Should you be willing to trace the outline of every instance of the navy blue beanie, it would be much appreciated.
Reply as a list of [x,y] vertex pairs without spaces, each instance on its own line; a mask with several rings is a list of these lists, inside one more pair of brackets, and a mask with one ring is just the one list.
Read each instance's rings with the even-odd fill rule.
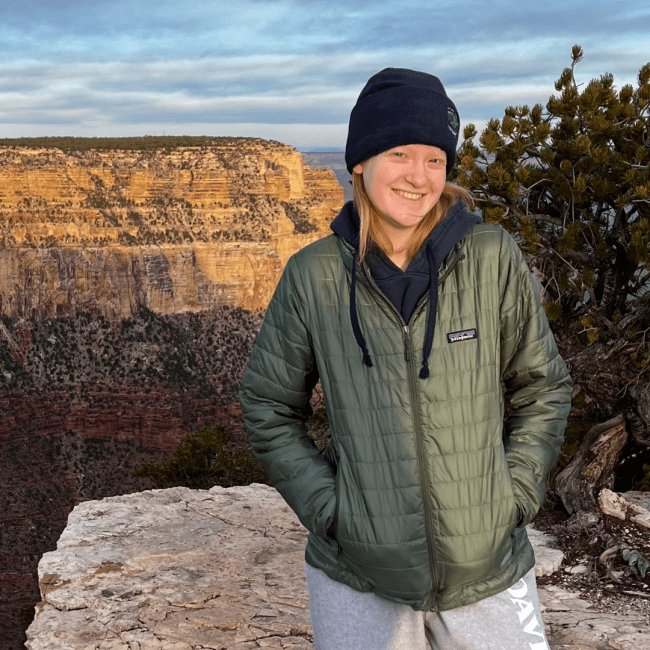
[[447,153],[447,176],[454,165],[460,124],[457,109],[447,96],[440,80],[432,75],[407,69],[387,68],[371,77],[362,91],[351,113],[345,155],[346,165],[351,174],[356,165],[375,155],[397,146],[412,144],[424,144],[438,147]]

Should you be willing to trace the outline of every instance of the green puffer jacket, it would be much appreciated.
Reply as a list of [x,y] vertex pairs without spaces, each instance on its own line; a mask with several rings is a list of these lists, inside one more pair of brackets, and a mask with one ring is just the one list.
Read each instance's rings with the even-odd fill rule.
[[[525,529],[543,501],[546,477],[559,452],[570,404],[571,380],[555,344],[528,269],[514,240],[501,227],[479,224],[472,227],[440,266],[437,313],[428,379],[418,378],[429,300],[424,295],[406,326],[396,308],[381,294],[363,263],[357,272],[356,307],[373,366],[365,366],[350,323],[350,291],[353,248],[342,238],[332,235],[310,245],[291,258],[272,299],[241,384],[240,396],[251,447],[277,488],[310,532],[306,561],[349,587],[423,610],[441,611],[467,605],[509,588],[535,564]],[[320,454],[306,432],[312,389],[319,378],[325,395],[331,438],[326,454]]]

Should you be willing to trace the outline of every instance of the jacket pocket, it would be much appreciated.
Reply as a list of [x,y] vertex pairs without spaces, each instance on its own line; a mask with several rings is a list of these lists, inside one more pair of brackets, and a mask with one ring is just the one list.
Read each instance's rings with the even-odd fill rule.
[[336,477],[336,505],[335,509],[336,531],[336,539],[341,551],[349,555],[355,556],[361,553],[367,553],[369,548],[378,547],[382,541],[373,522],[373,514],[368,508],[368,503],[359,484],[359,479],[345,457],[341,456]]
[[339,553],[343,552],[343,548],[350,537],[349,522],[351,515],[350,493],[351,489],[351,479],[350,472],[345,459],[341,460],[339,456],[337,469],[335,489],[336,497],[334,532],[334,536],[339,546]]
[[501,470],[507,484],[506,487],[506,497],[509,499],[512,528],[514,529],[521,520],[522,514],[522,508],[518,503],[515,496],[512,480],[503,445],[501,445],[500,450]]
[[339,460],[340,460],[339,456],[330,438],[323,452],[323,456],[326,458],[333,470],[336,476],[335,487],[335,502],[334,519],[327,532],[328,535],[331,539],[336,540],[340,498],[339,499],[340,491]]

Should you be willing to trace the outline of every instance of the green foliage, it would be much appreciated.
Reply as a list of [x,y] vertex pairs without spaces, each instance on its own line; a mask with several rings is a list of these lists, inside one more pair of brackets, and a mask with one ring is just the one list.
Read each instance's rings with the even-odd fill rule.
[[558,320],[562,315],[562,309],[560,305],[554,301],[550,303],[546,303],[543,305],[545,309],[548,320],[551,322]]
[[194,147],[225,146],[244,141],[256,141],[256,138],[199,136],[152,136],[115,138],[111,137],[94,137],[90,138],[78,137],[55,137],[9,138],[0,138],[0,147],[57,148],[65,152],[118,150],[141,151],[167,149],[179,147]]
[[229,435],[220,424],[210,429],[205,427],[192,434],[188,435],[183,443],[175,450],[171,459],[160,464],[150,461],[144,461],[133,472],[133,477],[150,479],[155,488],[168,488],[178,486],[184,486],[196,489],[209,489],[216,485],[227,487],[256,483],[271,484],[262,465],[255,460],[249,448],[232,446]]
[[[616,313],[619,321],[633,310],[633,299],[646,291],[650,276],[650,62],[640,70],[637,87],[625,86],[618,92],[609,73],[584,85],[576,83],[574,69],[584,55],[580,46],[573,46],[571,67],[565,69],[556,83],[556,92],[545,105],[508,107],[502,120],[492,119],[475,143],[476,130],[473,125],[466,126],[453,180],[473,191],[486,221],[502,225],[516,237],[532,264],[541,274],[550,318],[565,320],[591,313],[597,322],[611,322]],[[595,327],[582,339],[587,346],[598,339]]]
[[627,548],[622,551],[623,559],[632,567],[636,568],[641,576],[645,577],[647,572],[650,567],[650,562],[637,550]]
[[3,316],[2,321],[14,343],[0,339],[0,389],[47,390],[71,390],[79,399],[96,385],[120,385],[130,391],[134,388],[148,393],[158,388],[224,405],[235,402],[240,380],[261,323],[262,313],[219,304],[209,311],[179,314],[159,315],[141,306],[129,319],[112,323],[100,316],[82,313],[75,316],[41,319],[11,319]]

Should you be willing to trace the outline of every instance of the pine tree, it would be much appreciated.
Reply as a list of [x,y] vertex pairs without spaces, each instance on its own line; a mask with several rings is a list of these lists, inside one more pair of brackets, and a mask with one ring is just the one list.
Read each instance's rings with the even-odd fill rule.
[[574,420],[588,417],[599,423],[624,411],[635,445],[648,449],[650,442],[650,62],[640,69],[637,86],[626,85],[617,91],[610,73],[583,85],[576,82],[576,67],[584,53],[577,44],[572,50],[572,65],[563,71],[545,107],[541,105],[508,107],[502,119],[492,119],[478,139],[474,125],[467,125],[458,155],[458,167],[454,180],[472,191],[485,221],[500,224],[515,236],[528,258],[529,265],[541,283],[544,305],[579,392],[573,411]]
[[582,48],[574,45],[571,67],[565,69],[554,87],[560,94],[550,98],[545,111],[542,106],[508,107],[502,120],[491,120],[480,137],[480,148],[472,142],[476,132],[473,124],[465,128],[464,141],[459,152],[460,172],[456,182],[471,188],[479,198],[486,221],[497,223],[520,236],[523,247],[531,255],[531,263],[542,275],[548,298],[547,309],[551,318],[595,313],[609,321],[626,315],[633,307],[631,302],[650,281],[650,106],[650,62],[639,71],[637,88],[627,85],[617,93],[612,75],[606,74],[581,89],[576,83],[574,69],[583,56]]

